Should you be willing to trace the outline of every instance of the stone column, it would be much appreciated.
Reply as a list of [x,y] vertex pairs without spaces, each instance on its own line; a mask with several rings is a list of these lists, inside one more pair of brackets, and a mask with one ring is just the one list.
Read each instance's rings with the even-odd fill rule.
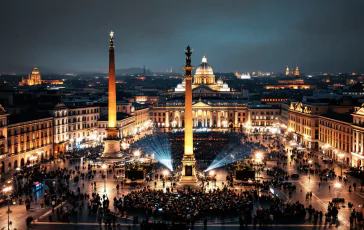
[[235,111],[234,116],[235,116],[234,119],[234,127],[238,126],[238,112]]
[[359,153],[359,134],[358,130],[354,131],[356,132],[356,147],[355,152],[358,153]]
[[170,124],[169,117],[169,113],[170,112],[166,111],[165,116],[166,119],[165,123],[165,127],[168,128],[169,128]]
[[220,129],[221,125],[221,113],[222,112],[218,111],[217,123],[217,127],[219,127]]

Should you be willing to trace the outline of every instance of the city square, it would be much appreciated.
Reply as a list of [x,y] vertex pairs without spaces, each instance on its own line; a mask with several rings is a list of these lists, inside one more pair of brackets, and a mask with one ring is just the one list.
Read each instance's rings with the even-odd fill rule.
[[[116,1],[96,2],[81,0],[73,2],[41,1],[36,2],[0,3],[0,14],[6,23],[1,23],[0,54],[0,230],[113,229],[117,230],[268,229],[364,229],[364,90],[363,47],[359,38],[364,37],[360,11],[364,5],[360,2],[332,2],[255,1],[232,1],[228,3],[200,0],[192,4],[159,0],[139,2]],[[32,9],[32,17],[26,17],[28,10]]]

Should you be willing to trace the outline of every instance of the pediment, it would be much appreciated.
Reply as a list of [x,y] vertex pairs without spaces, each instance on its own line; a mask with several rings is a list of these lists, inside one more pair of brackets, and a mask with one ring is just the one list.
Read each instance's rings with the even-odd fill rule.
[[194,104],[193,103],[193,107],[209,107],[211,106],[203,102],[200,101],[198,102]]
[[356,113],[358,115],[364,115],[364,107],[363,107],[359,109]]
[[192,90],[192,93],[215,93],[215,91],[206,86],[201,85],[199,86],[198,86]]

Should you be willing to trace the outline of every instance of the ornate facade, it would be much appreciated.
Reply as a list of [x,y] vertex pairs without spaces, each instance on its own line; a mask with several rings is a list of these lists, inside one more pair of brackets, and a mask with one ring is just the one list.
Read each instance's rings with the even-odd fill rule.
[[361,107],[357,107],[356,106],[355,111],[352,115],[353,117],[352,132],[353,130],[352,145],[352,153],[351,151],[352,159],[352,167],[361,168],[359,169],[363,170],[364,162],[364,154],[363,156],[364,148],[364,103]]
[[22,81],[20,82],[19,83],[20,86],[26,86],[24,85],[31,86],[32,86],[44,84],[58,85],[62,85],[63,83],[63,81],[59,80],[42,80],[41,77],[40,73],[37,67],[34,67],[34,68],[31,74],[29,74],[27,79],[22,78]]
[[[247,120],[248,115],[247,112],[247,103],[244,101],[230,101],[228,102],[216,100],[195,100],[192,105],[192,119],[193,127],[196,128],[236,128],[242,127]],[[180,128],[184,127],[184,103],[180,101],[174,101],[156,105],[150,110],[150,116],[153,122],[157,127],[168,128]]]
[[49,116],[44,117],[46,118],[33,119],[28,121],[18,122],[8,125],[8,135],[7,139],[8,151],[8,156],[1,162],[3,166],[2,172],[14,170],[27,164],[32,164],[37,162],[43,159],[47,159],[53,155],[53,117]]

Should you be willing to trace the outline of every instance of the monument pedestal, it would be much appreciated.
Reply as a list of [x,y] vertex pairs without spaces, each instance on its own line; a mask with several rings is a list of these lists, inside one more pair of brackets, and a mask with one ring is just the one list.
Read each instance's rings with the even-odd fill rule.
[[118,136],[118,129],[116,128],[109,128],[105,131],[107,131],[107,138],[104,139],[105,146],[104,148],[104,152],[101,158],[120,158],[121,156],[120,151],[121,149],[120,140]]
[[182,160],[182,176],[180,182],[183,183],[195,183],[197,182],[196,171],[195,167],[196,161],[193,155],[189,156],[187,156],[185,155]]

